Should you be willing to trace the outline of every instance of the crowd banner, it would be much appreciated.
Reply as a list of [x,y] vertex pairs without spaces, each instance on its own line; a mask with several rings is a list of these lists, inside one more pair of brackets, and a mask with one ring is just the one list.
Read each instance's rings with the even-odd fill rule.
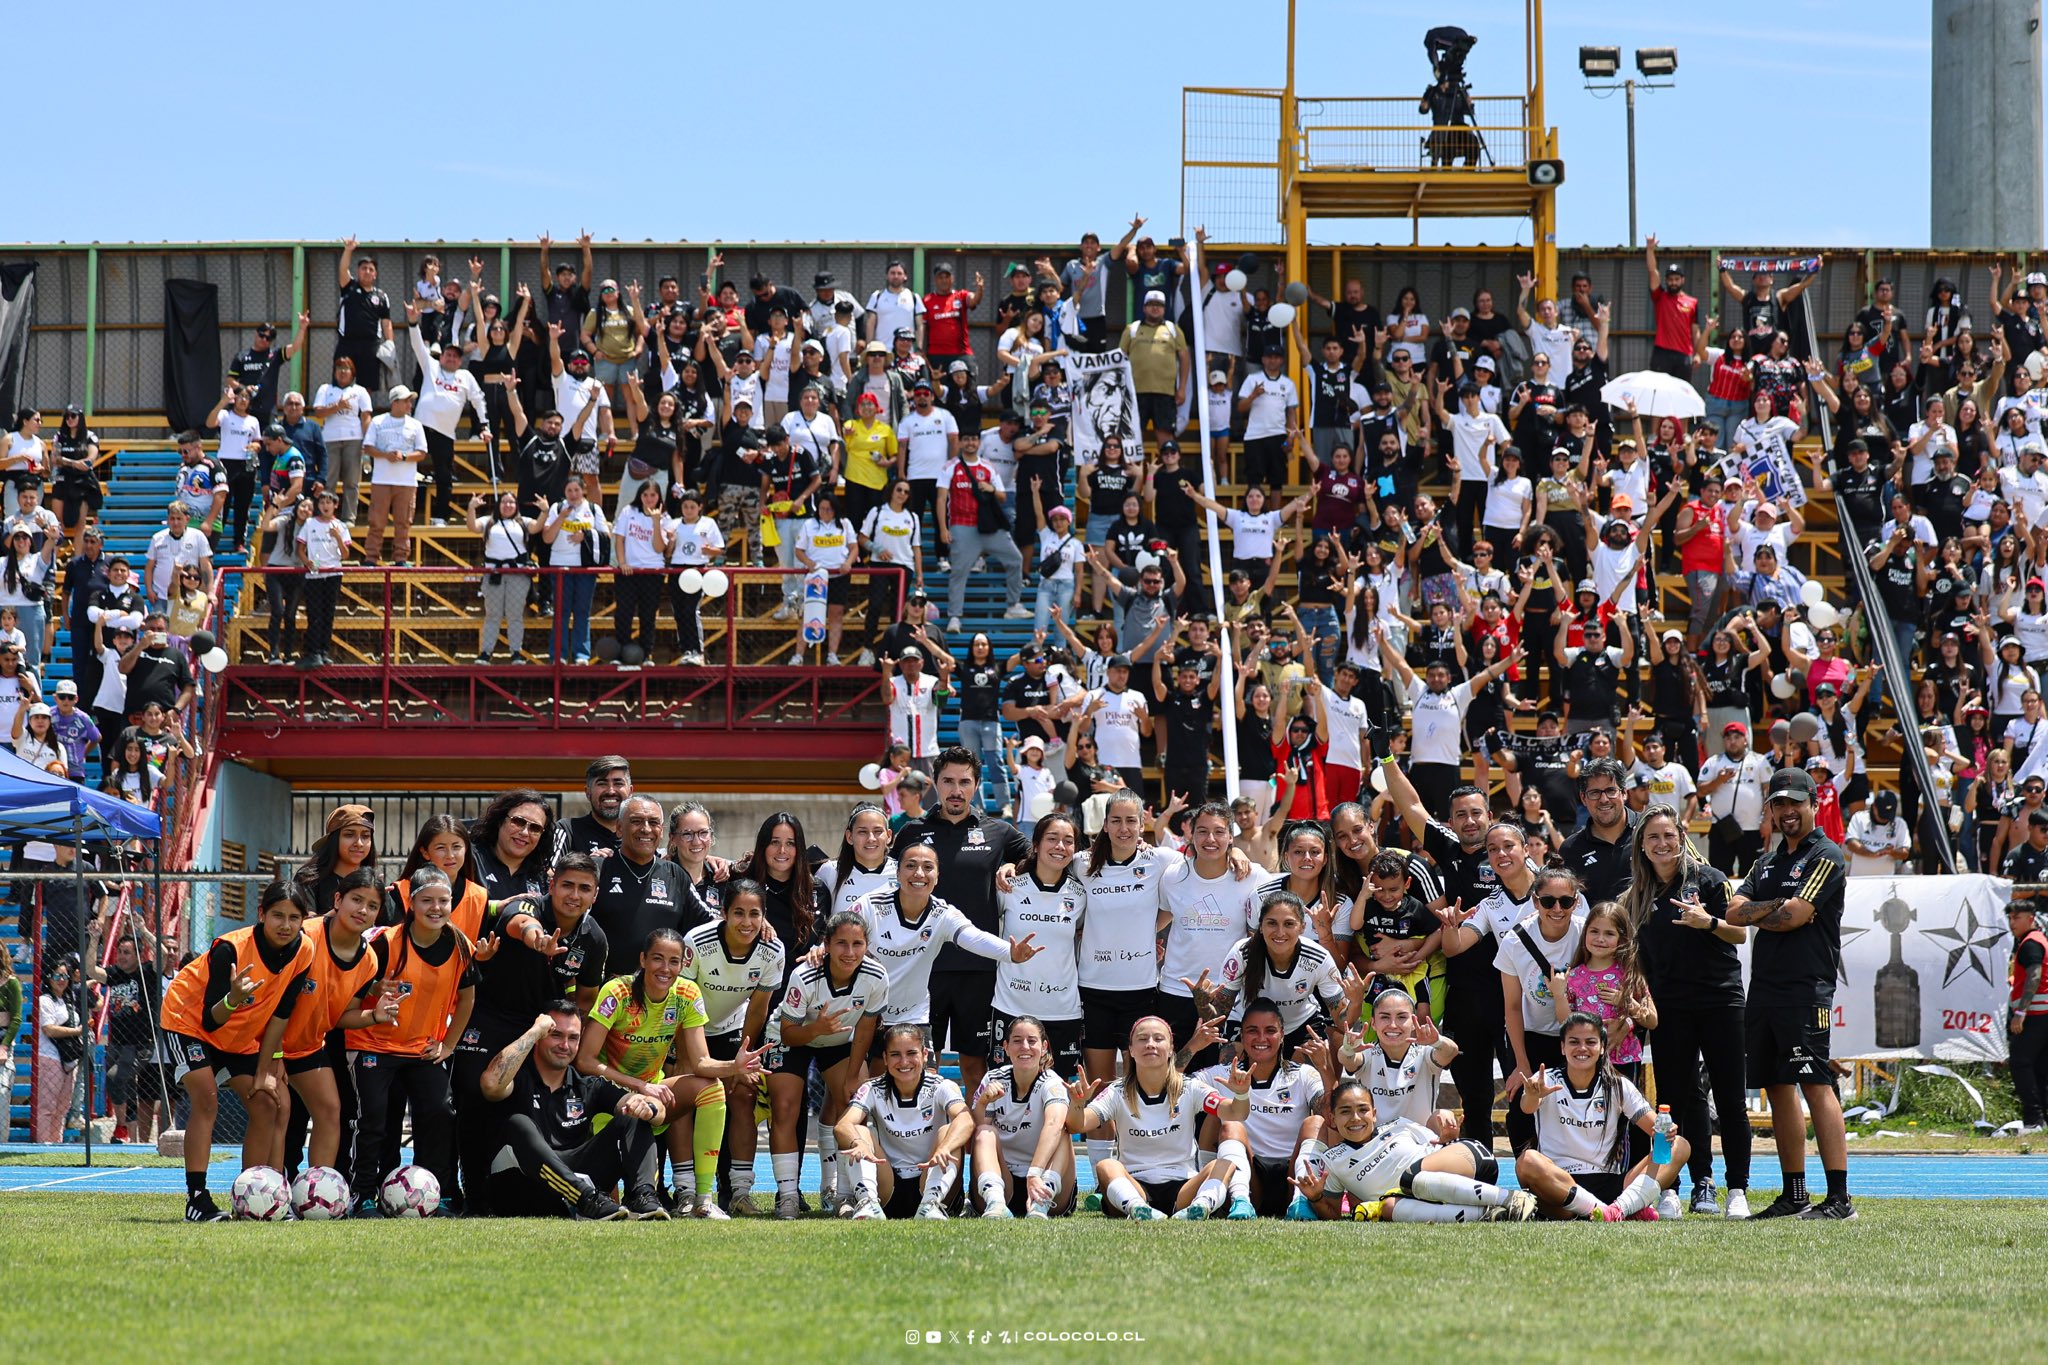
[[1063,366],[1074,390],[1070,413],[1070,440],[1078,465],[1097,464],[1104,440],[1118,438],[1134,456],[1139,449],[1139,414],[1129,357],[1120,348],[1098,353],[1069,352],[1063,359]]
[[1915,1059],[1952,1062],[2002,1062],[2009,1056],[2005,1020],[2011,939],[2004,915],[2013,883],[1979,873],[1945,876],[1849,876],[1841,926],[1842,956],[1833,1007],[1831,1053],[1836,1059]]
[[[1821,269],[1823,262],[1819,255],[1791,255],[1722,255],[1719,260],[1720,269],[1735,273],[1767,273],[1774,276],[1795,275],[1810,275]],[[1787,281],[1774,280],[1774,287],[1782,287]]]

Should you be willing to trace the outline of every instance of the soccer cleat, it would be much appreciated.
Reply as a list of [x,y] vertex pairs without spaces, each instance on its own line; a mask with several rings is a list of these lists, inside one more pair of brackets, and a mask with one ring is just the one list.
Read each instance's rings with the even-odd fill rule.
[[630,1192],[625,1204],[625,1211],[631,1219],[639,1221],[669,1221],[671,1215],[652,1186],[642,1185],[636,1187]]
[[[1709,1181],[1695,1185],[1690,1204],[1690,1213],[1711,1216],[1721,1214],[1722,1208],[1716,1196],[1715,1185]],[[1731,1192],[1731,1202],[1739,1192]]]
[[1014,1215],[1005,1203],[1000,1201],[992,1201],[985,1206],[980,1216],[986,1219],[1013,1219]]
[[1590,1217],[1589,1221],[1598,1221],[1608,1223],[1622,1221],[1627,1217],[1616,1203],[1607,1203],[1598,1207]]
[[845,1202],[836,1188],[826,1188],[820,1192],[820,1210],[829,1215],[836,1215]]
[[1663,1192],[1656,1206],[1656,1211],[1660,1220],[1676,1220],[1684,1217],[1684,1207],[1676,1189],[1670,1189]]
[[1172,1218],[1177,1221],[1205,1221],[1209,1215],[1208,1209],[1199,1202],[1192,1202],[1185,1207],[1174,1212]]
[[948,1216],[937,1200],[924,1200],[918,1205],[914,1215],[915,1220],[946,1220]]
[[878,1201],[871,1197],[862,1200],[853,1210],[850,1216],[854,1221],[877,1221],[886,1219],[884,1209]]
[[1657,1208],[1647,1206],[1627,1216],[1627,1220],[1632,1221],[1655,1222],[1660,1221],[1660,1215]]
[[452,1198],[442,1198],[433,1209],[426,1214],[427,1217],[438,1218],[457,1218],[461,1216]]
[[1806,1200],[1792,1198],[1782,1192],[1770,1205],[1752,1216],[1752,1220],[1761,1220],[1800,1216],[1812,1205]]
[[204,1191],[188,1195],[183,1221],[195,1223],[227,1222],[230,1216],[216,1204],[209,1193]]
[[849,1219],[853,1217],[858,1206],[858,1201],[852,1197],[841,1202],[836,1212],[836,1217],[843,1219]]
[[1148,1203],[1140,1203],[1129,1211],[1127,1216],[1130,1221],[1163,1221],[1167,1216]]
[[1538,1203],[1534,1195],[1526,1190],[1515,1190],[1509,1194],[1508,1203],[1503,1207],[1504,1221],[1521,1222],[1531,1221],[1537,1213]]
[[1745,1191],[1740,1189],[1731,1189],[1728,1194],[1725,1207],[1725,1216],[1730,1219],[1745,1220],[1751,1217]]
[[730,1216],[741,1218],[761,1216],[764,1212],[749,1190],[732,1194],[728,1206]]
[[687,1216],[712,1221],[730,1221],[730,1215],[718,1207],[714,1194],[698,1195],[689,1207]]
[[1283,1215],[1285,1221],[1316,1221],[1316,1215],[1312,1205],[1306,1196],[1297,1192],[1293,1197]]
[[789,1221],[798,1219],[803,1211],[800,1195],[793,1191],[785,1193],[778,1193],[775,1205],[774,1215],[778,1220]]
[[382,1218],[384,1215],[374,1196],[366,1196],[357,1200],[349,1216],[356,1219],[371,1218]]
[[1086,1213],[1100,1212],[1102,1205],[1102,1196],[1100,1191],[1092,1191],[1083,1197],[1080,1203],[1080,1211]]
[[1226,1220],[1235,1221],[1252,1220],[1257,1218],[1256,1211],[1250,1201],[1242,1196],[1237,1196],[1232,1199],[1225,1216]]
[[575,1204],[575,1216],[578,1221],[616,1221],[628,1217],[627,1210],[604,1192],[593,1189],[585,1191]]
[[1801,1219],[1811,1221],[1855,1221],[1858,1216],[1850,1198],[1829,1196],[1816,1205],[1812,1205],[1797,1216]]
[[1026,1219],[1051,1220],[1051,1209],[1047,1206],[1034,1203],[1027,1206]]
[[1383,1220],[1385,1211],[1385,1201],[1360,1201],[1353,1206],[1351,1213],[1353,1221],[1366,1222]]

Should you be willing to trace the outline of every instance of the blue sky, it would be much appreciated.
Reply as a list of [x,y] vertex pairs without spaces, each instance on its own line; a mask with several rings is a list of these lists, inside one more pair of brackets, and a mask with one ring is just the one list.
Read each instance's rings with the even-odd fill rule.
[[[8,197],[7,240],[394,239],[571,237],[580,225],[621,240],[1065,241],[1088,225],[1113,238],[1136,211],[1164,238],[1178,228],[1181,86],[1281,84],[1285,0],[1189,1],[1184,24],[1166,7],[1046,0],[1027,6],[601,4],[574,7],[514,0],[484,8],[356,1],[339,25],[330,6],[96,4],[83,56],[77,10],[42,1],[17,9],[9,27],[16,49],[44,54],[31,81],[39,128],[29,192]],[[1743,9],[1564,2],[1548,5],[1549,109],[1567,164],[1559,242],[1617,244],[1626,238],[1623,105],[1582,91],[1575,66],[1580,43],[1677,46],[1677,87],[1641,96],[1638,113],[1641,226],[1671,242],[1922,246],[1928,239],[1929,29],[1925,0],[1772,0],[1768,33]],[[1521,0],[1471,0],[1445,9],[1303,0],[1297,82],[1303,93],[1415,95],[1428,77],[1419,37],[1431,19],[1458,23],[1481,38],[1469,65],[1477,94],[1512,90],[1522,73]],[[1505,240],[1514,228],[1425,224],[1423,241]],[[1758,194],[1758,143],[1775,144],[1778,175]],[[535,117],[535,90],[551,91],[552,118]],[[65,192],[64,153],[86,192]],[[1406,241],[1405,224],[1385,224],[1386,240]]]

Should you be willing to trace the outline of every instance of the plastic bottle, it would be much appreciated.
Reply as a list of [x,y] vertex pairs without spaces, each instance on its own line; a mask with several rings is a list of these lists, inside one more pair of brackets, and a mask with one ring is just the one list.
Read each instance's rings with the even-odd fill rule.
[[1670,1161],[1672,1153],[1671,1135],[1675,1127],[1669,1105],[1659,1105],[1655,1121],[1652,1142],[1652,1161],[1660,1167]]

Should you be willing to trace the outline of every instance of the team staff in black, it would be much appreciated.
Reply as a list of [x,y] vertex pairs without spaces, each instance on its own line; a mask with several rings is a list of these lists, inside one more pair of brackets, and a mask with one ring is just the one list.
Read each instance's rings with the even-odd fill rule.
[[637,969],[640,950],[653,930],[664,928],[684,932],[711,918],[698,908],[685,871],[660,854],[666,819],[659,803],[650,797],[635,794],[621,804],[617,823],[621,841],[614,855],[606,857],[598,867],[598,894],[590,913],[608,942],[604,979],[631,974]]
[[619,847],[621,841],[619,828],[620,812],[624,802],[634,793],[629,761],[620,755],[606,755],[593,760],[586,769],[586,795],[590,808],[586,814],[574,817],[559,827],[558,842],[553,852],[577,851],[601,860]]
[[[1848,1188],[1846,1132],[1829,1058],[1834,990],[1838,977],[1846,868],[1846,853],[1816,828],[1814,783],[1803,769],[1787,768],[1773,774],[1766,792],[1767,817],[1782,842],[1757,862],[1730,903],[1726,919],[1732,925],[1757,927],[1745,1024],[1748,1080],[1763,1083],[1773,1116],[1774,1138],[1786,1185],[1779,1198],[1755,1216],[1848,1220],[1856,1216]],[[1827,1183],[1827,1195],[1819,1205],[1810,1205],[1805,1184],[1805,1123],[1799,1106],[1802,1095],[1811,1117]]]
[[1577,781],[1578,795],[1588,812],[1588,823],[1561,844],[1558,858],[1577,875],[1589,906],[1623,897],[1631,881],[1631,853],[1638,820],[1626,805],[1622,766],[1612,758],[1596,758],[1583,761]]
[[1748,1217],[1747,1191],[1753,1143],[1747,1115],[1744,1043],[1744,995],[1738,946],[1748,939],[1749,930],[1726,920],[1731,890],[1726,876],[1696,856],[1675,808],[1659,803],[1645,810],[1630,841],[1631,869],[1625,903],[1635,929],[1644,979],[1657,1006],[1657,1022],[1651,1036],[1659,1099],[1669,1104],[1680,1131],[1691,1146],[1692,1213],[1724,1213],[1712,1180],[1712,1138],[1706,1092],[1699,1083],[1703,1062],[1718,1114],[1727,1188],[1726,1215]]
[[[941,869],[934,895],[960,909],[978,929],[1000,933],[1002,921],[996,886],[996,872],[1002,865],[1025,861],[1030,843],[1008,822],[976,812],[975,802],[980,786],[980,760],[972,751],[955,745],[939,753],[933,770],[938,806],[919,819],[906,822],[898,832],[892,851],[899,860],[907,846],[922,843],[936,849]],[[996,964],[950,944],[941,948],[930,981],[930,1038],[934,1047],[945,1047],[949,1036],[959,1059],[964,1090],[977,1089],[988,1067]]]

